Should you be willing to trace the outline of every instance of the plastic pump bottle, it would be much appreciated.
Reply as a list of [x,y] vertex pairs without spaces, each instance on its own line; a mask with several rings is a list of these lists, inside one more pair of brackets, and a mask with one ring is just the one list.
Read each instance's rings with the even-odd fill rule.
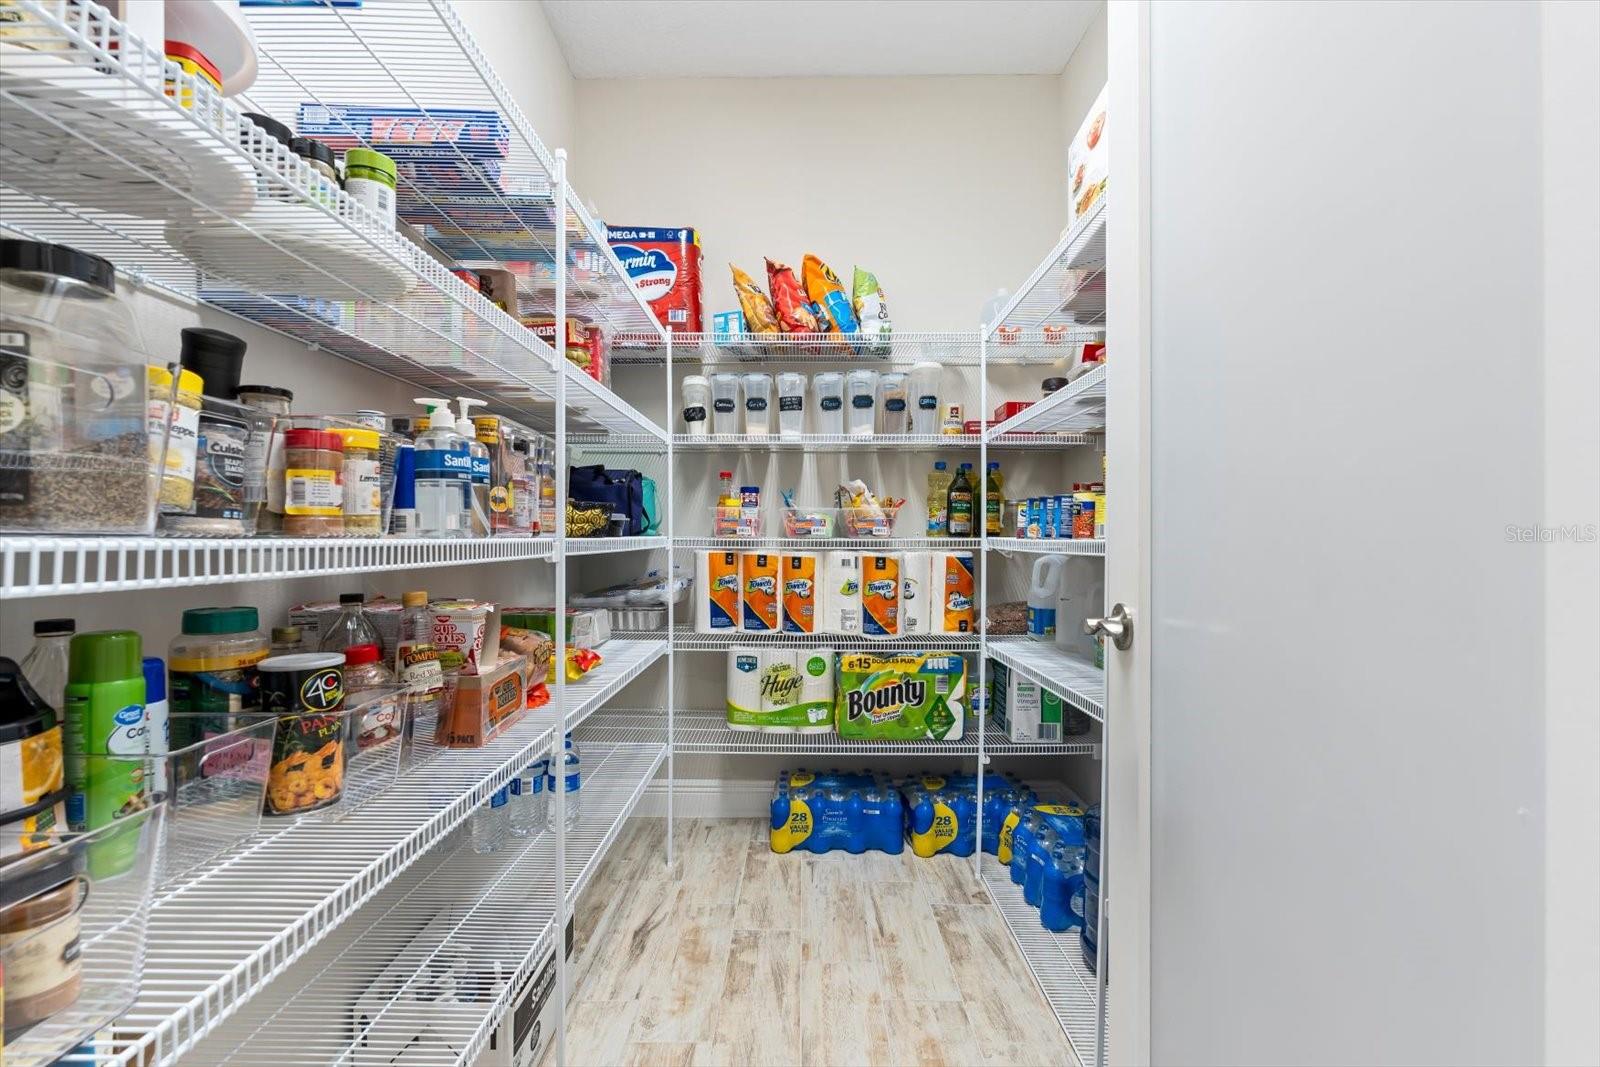
[[465,527],[472,537],[488,537],[491,532],[489,520],[489,501],[491,474],[491,459],[487,446],[477,440],[476,430],[470,416],[470,408],[487,402],[466,397],[457,397],[459,416],[456,422],[456,430],[463,438],[470,454],[470,488],[466,496],[466,511]]
[[418,533],[420,537],[452,538],[468,536],[469,527],[462,522],[468,511],[471,488],[471,456],[465,438],[458,432],[448,399],[421,396],[415,401],[427,408],[430,427],[418,437],[415,446],[415,503],[418,515]]

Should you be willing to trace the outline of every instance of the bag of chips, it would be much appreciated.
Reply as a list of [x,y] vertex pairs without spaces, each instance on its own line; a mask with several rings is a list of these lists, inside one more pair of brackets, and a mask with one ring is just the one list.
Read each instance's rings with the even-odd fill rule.
[[730,263],[734,287],[744,318],[746,331],[753,334],[767,334],[781,332],[772,302],[747,273]]
[[875,276],[857,266],[854,270],[852,291],[854,310],[863,339],[887,347],[892,330],[891,323],[883,291]]
[[766,262],[770,287],[780,326],[785,333],[821,333],[818,321],[802,288],[792,269],[769,258]]
[[834,333],[852,334],[857,332],[858,326],[849,297],[845,293],[841,282],[832,269],[813,254],[805,254],[802,270],[807,293],[814,307],[820,309],[818,316],[827,332]]

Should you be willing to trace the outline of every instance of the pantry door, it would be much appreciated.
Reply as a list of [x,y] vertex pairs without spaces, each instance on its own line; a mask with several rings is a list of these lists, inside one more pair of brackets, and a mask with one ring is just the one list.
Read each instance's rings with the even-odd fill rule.
[[1546,307],[1544,234],[1552,196],[1541,169],[1570,131],[1541,130],[1549,73],[1541,31],[1561,4],[1238,4],[1201,1],[1110,6],[1108,601],[1129,605],[1136,637],[1128,652],[1109,650],[1107,853],[1110,1063],[1543,1062],[1545,1020],[1545,575],[1540,546],[1514,534],[1544,528]]

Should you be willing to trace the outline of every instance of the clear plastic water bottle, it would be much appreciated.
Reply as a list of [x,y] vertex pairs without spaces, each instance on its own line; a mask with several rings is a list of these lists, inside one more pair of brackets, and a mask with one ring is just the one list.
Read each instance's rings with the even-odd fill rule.
[[550,794],[546,802],[548,806],[547,827],[555,829],[556,807],[554,792],[559,786],[565,789],[565,829],[571,831],[578,821],[581,804],[581,762],[579,753],[569,733],[565,740],[565,750],[563,771],[559,783],[552,764],[545,778],[546,792]]
[[524,786],[531,791],[525,798],[533,825],[537,827],[543,827],[547,824],[549,795],[545,780],[548,774],[549,760],[542,757],[530,766]]
[[473,815],[470,828],[471,848],[477,854],[488,854],[497,850],[504,841],[507,831],[507,810],[510,798],[510,786],[502,786]]
[[526,837],[541,824],[535,820],[535,810],[533,799],[536,792],[542,789],[542,772],[537,772],[537,764],[531,764],[509,783],[510,797],[507,807],[507,832],[514,837]]

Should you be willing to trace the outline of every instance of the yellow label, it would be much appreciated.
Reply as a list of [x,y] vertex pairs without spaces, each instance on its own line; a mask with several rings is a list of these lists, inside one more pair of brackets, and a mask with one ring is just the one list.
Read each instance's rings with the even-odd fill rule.
[[943,788],[945,784],[945,778],[937,776],[924,776],[921,781],[923,788],[930,790],[937,790]]
[[1085,814],[1085,809],[1077,806],[1064,804],[1040,804],[1035,806],[1035,810],[1043,814],[1058,815],[1081,816]]
[[1020,814],[1013,810],[1005,818],[1000,829],[997,850],[997,859],[1002,864],[1010,864],[1013,853],[1013,835],[1015,827],[1020,823]]
[[810,809],[804,800],[791,796],[788,818],[783,826],[770,832],[771,851],[779,854],[788,853],[810,836],[814,827],[814,820]]
[[958,821],[955,813],[946,804],[935,802],[932,821],[928,830],[922,833],[913,833],[911,837],[914,855],[925,858],[933,856],[954,841],[957,835]]
[[792,788],[800,787],[811,783],[815,778],[813,773],[806,771],[799,771],[791,774],[788,785]]
[[285,514],[299,516],[337,517],[342,515],[343,493],[339,472],[323,469],[290,468],[285,471]]

